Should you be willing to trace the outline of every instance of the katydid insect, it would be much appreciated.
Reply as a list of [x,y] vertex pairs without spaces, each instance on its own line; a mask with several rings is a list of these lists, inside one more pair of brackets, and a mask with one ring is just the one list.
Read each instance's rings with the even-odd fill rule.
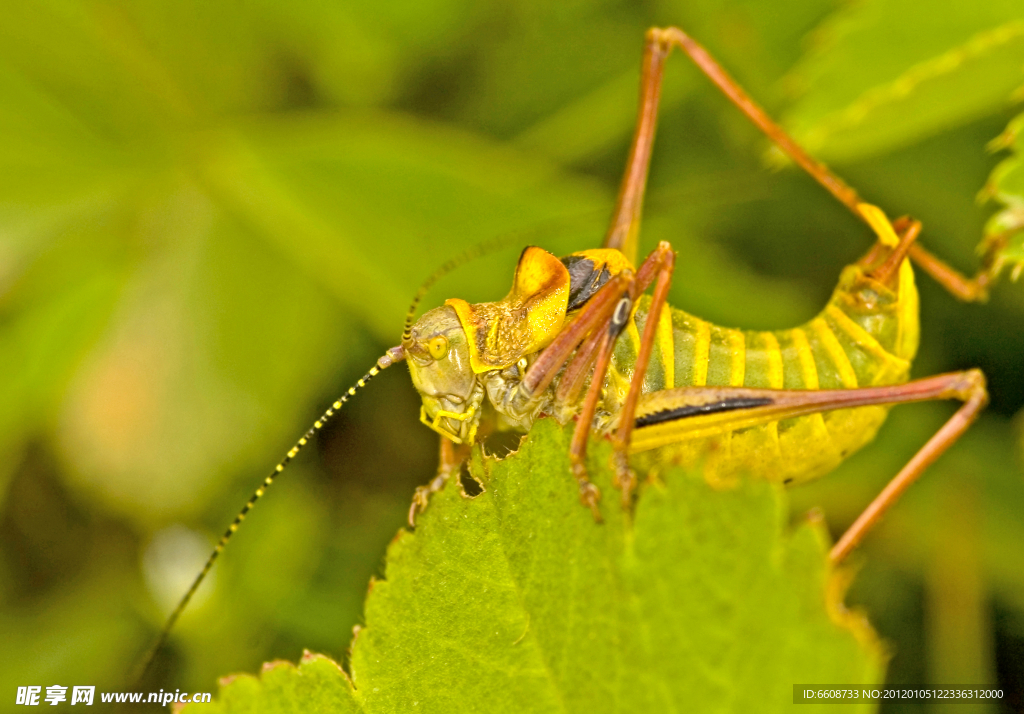
[[[496,430],[529,431],[535,419],[545,414],[565,423],[576,420],[569,455],[582,502],[600,521],[599,492],[586,476],[585,455],[591,434],[612,439],[616,482],[624,509],[632,506],[637,480],[634,470],[653,456],[679,461],[701,459],[712,476],[744,472],[790,484],[820,477],[873,438],[893,404],[939,399],[958,399],[964,404],[891,481],[833,547],[829,559],[841,562],[911,483],[970,426],[988,400],[983,375],[976,369],[907,381],[918,342],[918,300],[911,260],[962,300],[983,299],[996,273],[990,260],[973,280],[963,277],[917,244],[921,223],[905,217],[891,222],[880,209],[861,202],[854,190],[808,154],[762,111],[701,46],[677,28],[652,29],[646,35],[638,122],[614,214],[603,247],[559,258],[532,246],[521,254],[510,294],[498,302],[474,304],[453,298],[414,321],[415,309],[430,280],[410,307],[400,345],[392,348],[304,434],[245,504],[168,620],[151,653],[148,664],[247,513],[297,453],[356,392],[383,369],[405,360],[422,401],[421,421],[442,435],[439,476],[415,493],[409,521],[458,468],[469,447]],[[663,243],[637,265],[639,223],[653,141],[664,62],[673,48],[681,48],[745,115],[797,163],[873,230],[877,242],[861,260],[845,269],[829,303],[817,317],[794,329],[757,332],[718,327],[666,304],[676,257],[669,243]]]

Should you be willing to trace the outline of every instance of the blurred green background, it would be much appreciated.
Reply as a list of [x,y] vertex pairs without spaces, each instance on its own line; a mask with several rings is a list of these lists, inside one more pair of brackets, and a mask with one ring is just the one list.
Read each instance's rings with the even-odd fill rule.
[[[6,3],[0,34],[0,641],[4,698],[26,684],[92,684],[120,691],[212,545],[264,474],[312,421],[399,338],[404,311],[421,280],[445,259],[480,241],[507,235],[511,247],[447,277],[426,301],[495,299],[505,294],[519,248],[532,243],[561,254],[600,244],[633,127],[643,32],[650,25],[678,24],[702,41],[762,103],[874,203],[924,220],[926,245],[968,273],[978,264],[973,250],[994,207],[975,201],[998,157],[984,150],[1011,118],[1024,81],[1024,11],[1019,2],[650,0],[645,3],[515,0],[344,1],[47,0]],[[892,645],[891,683],[998,683],[1007,692],[1002,711],[1024,710],[1024,479],[1019,412],[1024,404],[1024,286],[1002,283],[986,306],[961,305],[921,276],[923,328],[916,376],[978,365],[989,377],[993,403],[975,428],[916,486],[856,556],[860,571],[850,596]],[[214,690],[215,677],[314,649],[343,660],[370,576],[380,572],[385,545],[403,524],[412,491],[434,474],[437,440],[417,422],[418,400],[401,366],[376,379],[294,464],[249,519],[176,629],[158,664],[152,687]],[[820,310],[842,269],[872,243],[867,230],[806,177],[779,164],[762,137],[680,56],[669,61],[641,247],[669,239],[680,253],[671,301],[709,320],[749,328],[792,327]],[[819,505],[837,535],[954,409],[951,404],[897,408],[876,442],[824,480],[792,493],[794,518]],[[939,706],[910,702],[884,711],[940,711]]]

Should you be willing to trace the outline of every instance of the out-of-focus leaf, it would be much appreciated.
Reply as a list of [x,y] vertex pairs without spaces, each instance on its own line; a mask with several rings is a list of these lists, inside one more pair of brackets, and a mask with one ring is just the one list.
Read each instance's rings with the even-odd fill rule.
[[589,182],[564,176],[554,166],[469,135],[436,125],[386,115],[338,116],[309,115],[245,128],[246,143],[215,158],[206,170],[206,180],[215,193],[248,223],[337,296],[385,341],[397,339],[399,320],[417,286],[435,266],[477,242],[528,229],[548,220],[605,207],[605,195]]
[[[136,198],[134,239],[143,238],[152,246],[139,262],[110,335],[78,375],[62,421],[62,445],[81,482],[104,493],[109,503],[145,519],[151,510],[172,513],[218,481],[209,476],[226,471],[254,441],[272,442],[271,434],[313,418],[302,410],[308,395],[323,391],[348,359],[370,365],[375,357],[351,349],[354,319],[370,327],[382,341],[397,342],[405,309],[418,283],[446,257],[495,234],[596,204],[602,194],[586,182],[562,178],[554,168],[461,134],[398,119],[313,116],[250,127],[230,135],[197,136],[189,147],[190,176],[154,176],[149,190]],[[269,463],[285,444],[262,456]]]
[[1017,459],[1024,472],[1024,411],[1020,411],[1016,416],[1014,422],[1014,431],[1017,438]]
[[1011,121],[1006,130],[989,146],[995,150],[1008,149],[1012,153],[995,167],[982,193],[985,198],[993,198],[1004,207],[991,218],[986,227],[986,235],[978,250],[991,256],[993,271],[998,274],[1004,267],[1009,268],[1011,279],[1016,280],[1024,269],[1024,134],[1024,113]]
[[[762,103],[771,104],[780,98],[779,78],[799,59],[807,34],[840,5],[834,0],[809,0],[786,3],[765,3],[758,0],[658,0],[663,24],[677,25],[712,52],[734,77],[754,93]],[[678,56],[674,61],[685,66],[685,71],[698,73],[701,82],[707,82],[689,60]]]
[[919,139],[1004,108],[1024,79],[1024,8],[1014,0],[972,4],[947,0],[924,7],[911,0],[868,0],[839,11],[817,31],[813,48],[788,78],[792,89],[800,98],[785,118],[796,139],[817,156],[828,159],[848,161],[907,145]]
[[651,218],[644,222],[644,244],[651,245],[660,240],[668,240],[680,256],[673,275],[672,304],[718,324],[738,326],[749,329],[767,329],[798,324],[820,308],[793,283],[765,276],[736,261],[716,242],[709,239],[699,219],[689,218],[698,224],[693,230],[681,231],[678,227],[680,213],[705,212],[709,214],[732,208],[730,191],[722,184],[741,185],[748,182],[750,177],[731,175],[724,181],[707,180],[685,192],[679,191],[674,201],[678,205],[653,211]]
[[[0,287],[24,293],[52,250],[77,276],[58,285],[66,293],[74,281],[99,281],[113,270],[127,287],[96,312],[68,317],[83,334],[54,350],[46,313],[19,309],[2,343],[19,369],[7,370],[10,429],[35,429],[23,405],[53,406],[74,374],[59,426],[61,449],[78,485],[142,522],[159,512],[165,517],[217,489],[221,476],[236,473],[243,453],[262,469],[285,447],[282,432],[312,418],[306,402],[337,383],[336,375],[356,361],[373,362],[353,334],[361,323],[383,341],[397,341],[407,301],[432,267],[475,241],[588,208],[606,198],[590,182],[561,176],[556,168],[462,132],[398,117],[321,112],[242,119],[238,113],[286,107],[296,102],[265,93],[276,91],[259,63],[276,61],[266,45],[281,46],[282,62],[313,63],[334,82],[357,73],[385,96],[394,92],[374,67],[358,68],[343,58],[318,56],[332,27],[374,23],[375,5],[329,10],[302,2],[284,7],[79,1],[14,7],[0,30],[0,86],[8,100],[0,110],[0,232]],[[420,24],[401,12],[381,32],[404,37],[404,52],[441,43],[467,21],[454,3],[439,0],[430,7],[448,8]],[[78,235],[91,228],[109,248],[77,260],[51,247],[63,234]],[[24,388],[23,370],[48,371],[45,395]],[[338,35],[330,47],[351,49],[362,63],[371,59]],[[372,103],[375,99],[351,84],[351,103]],[[13,449],[21,437],[3,431],[0,438]],[[110,330],[96,346],[98,333],[112,314]],[[74,303],[84,312],[91,303],[83,294]],[[266,443],[256,455],[249,445]]]
[[137,654],[136,645],[141,639],[143,629],[125,601],[111,601],[109,595],[111,582],[109,578],[69,588],[29,607],[9,610],[0,621],[4,634],[4,647],[10,653],[19,648],[25,655],[11,660],[2,677],[5,687],[12,690],[29,682],[70,683],[76,681],[98,685],[98,689],[107,690],[125,686],[125,680],[119,673],[126,671]]
[[[9,469],[17,466],[19,446],[38,429],[51,426],[53,416],[81,359],[95,344],[107,324],[123,286],[126,270],[125,257],[105,232],[117,230],[117,220],[107,215],[106,220],[90,221],[76,227],[63,225],[66,235],[46,242],[48,248],[30,261],[25,259],[21,275],[7,291],[0,291],[0,394],[0,453],[5,454],[5,466],[0,467],[0,481],[5,487]],[[26,254],[39,250],[28,242]]]
[[[534,124],[628,73],[638,77],[645,21],[636,8],[623,3],[614,15],[597,11],[595,6],[579,2],[554,4],[535,0],[526,0],[511,5],[500,19],[501,31],[493,35],[486,53],[474,58],[475,89],[464,98],[460,113],[466,120],[492,134],[513,136]],[[636,94],[634,79],[632,96],[625,101],[630,114],[635,112]],[[600,117],[588,121],[605,122]],[[625,90],[629,80],[622,80]]]
[[[342,346],[340,334],[310,328],[305,321],[344,329],[342,317],[324,292],[281,264],[273,252],[256,242],[203,194],[187,183],[138,208],[141,233],[161,247],[137,263],[107,336],[79,367],[63,409],[58,436],[75,482],[130,516],[151,523],[153,513],[173,514],[197,494],[217,486],[216,475],[237,459],[250,440],[264,440],[280,426],[282,416],[295,423],[302,414],[303,396],[329,380]],[[280,355],[286,355],[298,366],[283,370]]]
[[47,0],[37,3],[8,6],[0,36],[0,57],[30,77],[104,134],[136,139],[181,123],[201,124],[211,116],[313,105],[372,105],[392,98],[403,90],[402,77],[419,52],[444,53],[455,38],[468,31],[477,16],[465,0],[429,0],[417,4],[295,2],[183,2],[99,0]]
[[[582,86],[562,93],[573,98],[532,124],[515,138],[518,145],[570,164],[587,159],[621,144],[632,132],[636,119],[643,42],[641,26],[635,27],[632,52],[623,50],[621,28],[612,42],[591,33],[589,25],[557,28],[560,35],[580,33],[584,40],[574,44],[574,54],[559,61],[560,75],[575,76]],[[835,5],[829,0],[779,4],[756,2],[735,2],[662,0],[655,15],[661,25],[677,25],[710,48],[743,83],[754,83],[763,102],[774,98],[777,79],[797,59],[801,37]],[[672,121],[680,104],[697,89],[710,89],[710,84],[682,52],[676,52],[666,65],[660,105],[661,121]],[[578,66],[585,57],[577,49],[592,44],[601,48],[601,64],[615,59],[621,68],[594,85],[594,61]]]
[[[249,659],[268,645],[268,640],[284,629],[282,619],[297,618],[295,601],[311,587],[311,582],[329,544],[329,505],[322,488],[310,488],[300,466],[297,472],[288,474],[289,483],[260,505],[259,512],[253,512],[253,521],[232,544],[231,557],[217,564],[216,578],[205,599],[187,610],[172,635],[172,647],[184,657],[187,668],[180,676],[191,680],[200,680],[206,672],[241,670]],[[359,578],[357,593],[365,591],[365,582],[377,563],[339,574],[339,579]],[[155,607],[148,612],[151,631],[163,625],[168,608]],[[240,642],[236,655],[225,660],[220,643],[233,640]],[[344,612],[341,627],[348,630],[357,612]],[[340,613],[331,612],[321,620],[321,627],[334,623]],[[219,533],[211,532],[202,556],[204,560]],[[182,593],[180,589],[171,594],[175,604]],[[307,644],[301,641],[292,643],[297,648]]]
[[[366,623],[352,644],[352,680],[320,658],[307,656],[299,669],[280,663],[269,665],[261,680],[236,676],[221,690],[220,711],[308,711],[328,698],[340,711],[649,711],[681,708],[774,711],[789,710],[794,682],[876,682],[884,659],[868,623],[838,603],[837,574],[827,570],[824,533],[806,523],[790,536],[782,535],[785,509],[780,490],[745,478],[733,488],[714,490],[699,476],[668,468],[642,489],[634,518],[626,518],[610,497],[602,508],[606,521],[602,526],[579,503],[566,452],[572,432],[548,420],[538,423],[518,453],[502,461],[476,456],[471,470],[485,491],[471,500],[462,496],[454,480],[435,497],[413,534],[404,531],[389,549],[385,580],[374,583],[366,604]],[[612,494],[608,444],[601,444],[593,453],[590,467],[598,485]],[[857,710],[870,711],[873,703],[865,701]]]
[[[621,142],[634,129],[637,114],[638,68],[632,68],[562,107],[530,127],[516,138],[516,143],[525,150],[540,153],[566,163],[578,162]],[[695,84],[693,77],[684,78],[673,72],[663,88],[660,108],[663,113],[669,111],[683,99]]]
[[[51,588],[41,597],[28,601],[3,593],[5,606],[0,615],[0,630],[3,634],[2,645],[7,665],[0,674],[0,686],[12,691],[29,683],[92,684],[99,690],[119,689],[126,685],[126,675],[147,633],[131,602],[138,592],[138,584],[131,570],[125,567],[124,533],[115,529],[104,532],[106,543],[87,538],[79,552],[88,562],[74,562],[73,567],[82,566],[86,571],[72,577],[60,577],[60,588]],[[12,582],[6,563],[1,573],[5,586]],[[40,513],[25,513],[24,518],[40,518]],[[10,656],[17,651],[24,653],[21,657]],[[62,542],[53,551],[67,546]]]

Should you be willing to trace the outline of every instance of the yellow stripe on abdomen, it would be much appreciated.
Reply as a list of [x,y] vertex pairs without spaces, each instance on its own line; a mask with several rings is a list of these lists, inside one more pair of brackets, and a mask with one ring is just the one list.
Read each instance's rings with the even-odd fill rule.
[[798,362],[800,377],[803,389],[815,390],[819,388],[819,380],[813,354],[806,334],[802,328],[795,328],[788,331],[787,335],[790,339]]
[[657,337],[657,344],[663,366],[664,382],[666,389],[675,386],[675,344],[671,314],[671,308],[666,304],[663,308],[659,319]]
[[849,358],[826,321],[819,316],[810,322],[810,326],[821,347],[825,352],[830,361],[843,388],[852,389],[858,386],[857,377]]
[[767,365],[767,377],[769,388],[776,389],[782,389],[784,386],[784,381],[783,364],[781,350],[778,340],[774,334],[770,332],[761,332],[759,335],[763,344]]
[[738,330],[731,330],[729,336],[729,342],[732,358],[730,374],[730,386],[742,386],[744,381],[746,360],[746,342],[744,333]]
[[697,330],[694,336],[693,386],[705,386],[707,382],[707,378],[711,338],[710,331],[710,323],[702,320],[697,320]]

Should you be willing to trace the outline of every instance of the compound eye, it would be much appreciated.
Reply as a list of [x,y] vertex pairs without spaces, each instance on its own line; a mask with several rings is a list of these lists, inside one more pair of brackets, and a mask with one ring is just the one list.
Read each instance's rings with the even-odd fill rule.
[[447,355],[449,348],[449,344],[447,339],[442,335],[437,335],[429,340],[427,347],[431,357],[435,360],[443,359]]

